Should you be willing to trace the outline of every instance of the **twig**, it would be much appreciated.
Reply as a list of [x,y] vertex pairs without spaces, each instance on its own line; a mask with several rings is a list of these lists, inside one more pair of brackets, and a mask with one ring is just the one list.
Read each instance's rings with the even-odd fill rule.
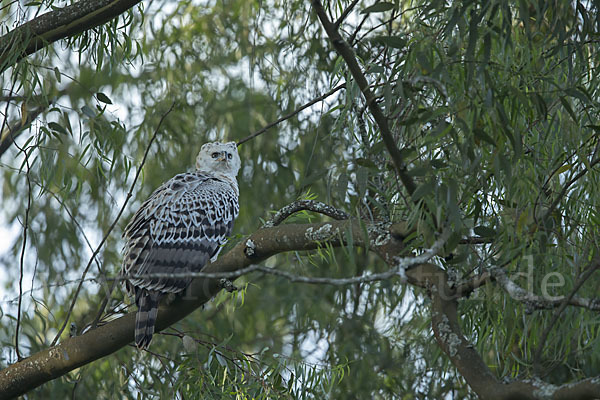
[[409,194],[413,193],[416,187],[415,183],[409,175],[401,153],[389,127],[387,118],[383,113],[376,100],[375,96],[371,90],[369,84],[358,63],[354,52],[350,46],[341,36],[335,24],[331,22],[319,0],[312,0],[312,4],[332,44],[335,49],[345,61],[351,74],[359,87],[365,99],[366,104],[370,111],[380,131],[384,143],[391,157],[399,177]]
[[554,210],[557,206],[560,201],[565,195],[571,186],[597,164],[600,163],[600,156],[590,162],[589,167],[591,168],[584,167],[582,171],[578,172],[574,177],[565,184],[564,184],[562,189],[560,193],[545,212],[543,218],[542,216],[542,221],[549,217]]
[[336,20],[335,24],[336,28],[340,28],[339,27],[354,8],[358,3],[361,0],[354,0],[343,12],[341,16]]
[[377,281],[389,279],[399,275],[404,281],[406,270],[412,267],[427,262],[439,252],[452,232],[447,228],[434,243],[431,247],[418,256],[401,258],[395,258],[396,263],[394,267],[386,272],[346,278],[328,278],[312,277],[297,275],[272,268],[258,265],[253,265],[231,272],[216,272],[212,273],[200,272],[162,273],[132,274],[119,276],[114,278],[115,280],[134,279],[169,278],[206,278],[210,279],[221,278],[236,278],[244,274],[257,271],[285,278],[292,282],[297,282],[315,284],[324,284],[338,286]]
[[258,265],[252,265],[230,272],[212,272],[190,271],[171,273],[156,272],[143,274],[122,274],[112,278],[109,278],[109,280],[117,281],[133,279],[171,278],[204,278],[208,279],[227,278],[236,278],[244,274],[258,270],[262,267]]
[[67,325],[70,315],[74,307],[84,279],[97,254],[98,254],[120,218],[129,200],[132,196],[133,190],[150,150],[152,144],[155,139],[164,120],[173,109],[176,102],[173,102],[169,109],[163,114],[146,148],[143,158],[132,183],[130,189],[122,206],[117,215],[90,259],[82,275],[82,281],[78,286],[62,326],[53,340],[50,346],[54,346]]
[[346,83],[339,85],[328,92],[312,100],[290,113],[269,124],[257,131],[253,133],[245,138],[241,139],[237,144],[238,146],[250,140],[251,140],[265,132],[271,128],[286,120],[291,118],[298,114],[305,109],[313,105],[318,102],[322,101],[329,97],[338,91],[346,87]]
[[[197,272],[163,273],[131,274],[124,275],[113,278],[114,280],[137,279],[168,278],[168,279],[183,278],[205,278],[209,279],[224,278],[234,278],[250,272],[260,272],[286,278],[291,282],[296,282],[316,284],[325,284],[337,286],[384,280],[402,274],[399,267],[394,268],[383,273],[371,274],[356,277],[342,278],[325,278],[297,275],[272,268],[259,265],[253,265],[231,272],[217,272],[213,273]],[[401,266],[405,268],[421,263],[420,259],[415,258],[405,261]]]
[[[27,171],[26,172],[26,179],[28,187],[28,202],[25,214],[25,218],[23,226],[23,240],[20,257],[19,295],[18,300],[17,319],[15,333],[15,350],[18,362],[23,359],[20,353],[19,346],[19,334],[21,318],[21,314],[23,290],[24,262],[24,255],[26,247],[28,228],[28,219],[31,206],[31,189],[29,157],[26,151],[22,148],[18,146],[14,139],[8,120],[8,115],[9,103],[7,103],[5,109],[5,118],[2,123],[0,130],[3,133],[5,126],[8,130],[10,138],[20,152],[24,154]],[[13,81],[9,94],[12,94],[16,85],[16,81]]]
[[24,148],[22,148],[14,141],[15,146],[24,154],[27,171],[26,172],[26,179],[28,187],[27,198],[27,207],[25,211],[25,218],[23,228],[23,239],[20,257],[19,295],[18,302],[17,319],[15,337],[15,349],[18,361],[22,360],[19,348],[19,332],[22,303],[23,287],[24,265],[24,259],[27,240],[28,228],[28,220],[31,207],[31,192],[32,190],[30,178],[30,171],[29,156]]
[[[561,306],[566,299],[568,305],[584,308],[594,311],[600,311],[600,299],[590,299],[574,295],[565,297],[562,296],[557,299],[547,298],[528,291],[519,286],[507,277],[506,272],[501,268],[496,268],[491,271],[489,279],[493,279],[510,295],[512,299],[526,304],[531,307],[537,309],[553,309]],[[485,273],[481,275],[481,279],[485,279]],[[461,294],[466,291],[460,291]],[[459,293],[459,288],[456,292]]]
[[296,201],[284,207],[276,213],[271,220],[265,223],[264,227],[272,227],[278,225],[291,215],[299,211],[306,210],[321,213],[337,220],[345,220],[351,216],[347,213],[332,206],[318,201],[308,200],[299,200],[301,201]]

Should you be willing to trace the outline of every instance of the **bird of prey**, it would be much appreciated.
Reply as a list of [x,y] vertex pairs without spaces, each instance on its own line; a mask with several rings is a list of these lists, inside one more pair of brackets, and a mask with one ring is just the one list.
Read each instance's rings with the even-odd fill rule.
[[[202,145],[196,160],[196,171],[178,174],[158,187],[141,206],[126,227],[123,236],[126,240],[121,274],[129,277],[126,283],[127,292],[134,297],[138,308],[135,326],[135,343],[139,349],[147,348],[154,332],[159,302],[165,294],[183,292],[193,279],[185,273],[200,271],[210,260],[214,261],[233,229],[234,221],[239,212],[237,176],[241,163],[235,142],[224,143],[214,142]],[[160,277],[152,276],[161,273]]]

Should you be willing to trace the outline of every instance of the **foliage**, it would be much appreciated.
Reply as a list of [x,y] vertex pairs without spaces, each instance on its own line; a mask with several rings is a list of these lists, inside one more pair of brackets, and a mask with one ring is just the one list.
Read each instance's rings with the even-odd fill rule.
[[[240,173],[241,211],[231,243],[257,230],[273,211],[299,198],[317,198],[368,222],[406,222],[413,232],[407,239],[409,254],[430,246],[446,224],[454,231],[437,260],[456,282],[466,282],[486,272],[502,269],[516,284],[540,296],[596,297],[599,276],[583,276],[597,258],[600,223],[599,184],[598,8],[589,2],[537,1],[531,0],[358,2],[340,26],[384,112],[417,190],[409,194],[400,182],[381,135],[345,62],[333,49],[311,7],[305,2],[200,1],[146,2],[109,23],[57,43],[19,61],[2,74],[3,133],[36,112],[40,113],[0,158],[6,252],[1,257],[0,280],[4,287],[0,305],[0,367],[16,362],[15,337],[21,264],[24,272],[19,347],[24,356],[48,347],[67,317],[81,330],[94,319],[107,292],[111,293],[104,321],[128,311],[121,288],[110,289],[121,262],[121,230],[140,204],[162,181],[190,168],[201,143],[217,139],[239,140],[345,81],[346,88],[240,146],[243,167]],[[434,340],[428,294],[397,279],[343,286],[291,283],[279,277],[254,273],[235,281],[243,290],[234,295],[222,293],[210,304],[154,339],[150,353],[127,348],[29,392],[27,399],[93,393],[102,398],[119,391],[124,397],[199,398],[476,398],[473,392]],[[513,379],[537,376],[557,385],[600,374],[598,315],[584,307],[567,307],[559,313],[520,299],[497,283],[489,283],[459,302],[462,329],[497,377]],[[334,278],[376,273],[390,268],[379,257],[350,243],[338,250],[324,244],[318,251],[281,254],[267,261],[267,265],[298,274]],[[137,169],[162,116],[174,101],[177,107],[165,118],[130,200],[88,273],[70,316],[68,311],[89,259],[125,203]],[[0,9],[3,31],[65,2],[47,0],[23,5],[13,1]],[[334,22],[352,1],[328,3]],[[317,214],[298,213],[292,222],[322,220]],[[25,225],[27,229],[24,257],[21,261]]]

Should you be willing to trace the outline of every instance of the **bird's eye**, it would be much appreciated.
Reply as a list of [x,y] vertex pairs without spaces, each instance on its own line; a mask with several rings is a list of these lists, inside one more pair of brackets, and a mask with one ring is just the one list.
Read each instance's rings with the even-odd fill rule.
[[232,158],[232,154],[231,153],[227,153],[227,158],[231,160]]
[[212,158],[214,159],[218,158],[219,154],[218,152],[213,152],[211,155]]

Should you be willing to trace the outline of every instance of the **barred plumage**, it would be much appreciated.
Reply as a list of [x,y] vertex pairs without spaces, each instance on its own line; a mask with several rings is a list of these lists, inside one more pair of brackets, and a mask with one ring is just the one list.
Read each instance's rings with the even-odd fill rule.
[[[239,193],[236,178],[240,165],[236,144],[232,142],[223,144],[216,142],[203,145],[196,161],[197,172],[179,174],[163,184],[144,202],[127,226],[124,233],[126,239],[122,275],[149,275],[153,273],[166,273],[177,274],[200,271],[210,260],[214,260],[233,229],[233,223],[239,212],[238,197]],[[126,282],[127,291],[134,296],[138,311],[136,315],[135,341],[138,348],[146,348],[150,342],[154,329],[159,301],[163,294],[182,292],[193,278],[181,277],[135,277]]]

